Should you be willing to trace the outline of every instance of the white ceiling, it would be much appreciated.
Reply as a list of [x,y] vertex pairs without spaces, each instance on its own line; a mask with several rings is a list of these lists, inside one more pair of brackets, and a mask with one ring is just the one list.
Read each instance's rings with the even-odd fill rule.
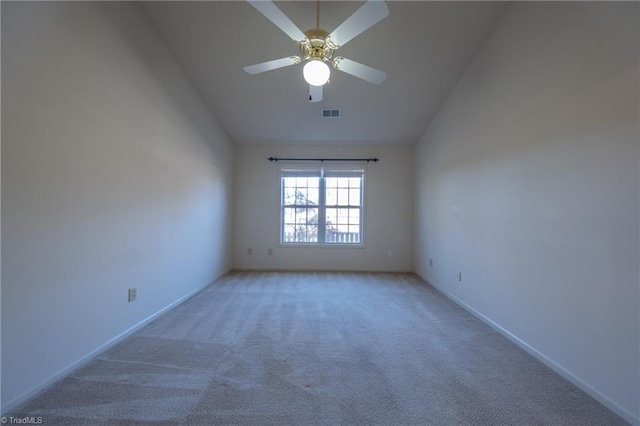
[[[310,142],[415,144],[496,23],[507,2],[409,1],[387,1],[390,13],[388,17],[351,41],[339,50],[340,55],[387,72],[387,78],[379,87],[333,69],[330,84],[324,87],[324,101],[317,103],[308,103],[308,85],[303,81],[301,64],[256,75],[245,74],[243,66],[298,54],[297,44],[249,4],[243,1],[191,1],[144,2],[144,10],[232,140],[237,143],[306,143]],[[362,2],[342,1],[321,1],[320,26],[330,32],[361,6]],[[315,1],[277,1],[276,5],[303,31],[315,26]],[[322,108],[340,108],[343,114],[340,119],[322,119]]]

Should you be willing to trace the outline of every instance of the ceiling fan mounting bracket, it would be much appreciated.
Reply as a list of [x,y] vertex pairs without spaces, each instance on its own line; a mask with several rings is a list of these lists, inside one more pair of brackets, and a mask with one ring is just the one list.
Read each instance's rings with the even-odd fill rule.
[[329,34],[330,33],[320,28],[314,28],[308,30],[304,32],[305,36],[310,40],[315,39],[321,39],[324,41],[328,36]]

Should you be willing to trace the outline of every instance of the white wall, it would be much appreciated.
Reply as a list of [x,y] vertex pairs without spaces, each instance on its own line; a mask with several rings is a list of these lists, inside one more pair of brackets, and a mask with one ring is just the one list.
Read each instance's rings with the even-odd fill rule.
[[[430,283],[491,322],[630,421],[639,422],[639,262],[638,3],[538,2],[511,3],[486,43],[419,142],[415,160],[416,215],[415,270]],[[460,284],[455,277],[459,270],[464,276]]]
[[[38,2],[16,3],[2,2],[2,345],[2,412],[82,361],[91,353],[156,313],[212,281],[230,268],[231,145],[168,51],[135,4],[82,2]],[[127,288],[138,287],[138,301],[127,303]]]
[[[233,266],[237,269],[284,269],[329,270],[405,271],[412,271],[413,187],[412,156],[413,148],[409,146],[395,147],[379,145],[241,145],[236,148],[235,178],[234,233]],[[282,163],[270,162],[266,159],[273,157],[349,158],[363,158],[378,157],[380,161],[366,165],[364,205],[364,228],[365,248],[326,247],[319,248],[305,247],[284,247],[279,245],[280,222],[280,183],[279,168]],[[268,256],[268,248],[273,248],[273,256]],[[387,257],[387,249],[392,250],[392,257]],[[246,254],[249,247],[254,253],[250,256]]]

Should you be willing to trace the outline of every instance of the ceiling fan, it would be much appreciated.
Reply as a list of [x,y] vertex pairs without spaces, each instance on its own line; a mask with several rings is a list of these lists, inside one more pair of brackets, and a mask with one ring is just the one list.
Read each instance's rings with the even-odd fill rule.
[[322,100],[323,86],[329,81],[330,69],[327,63],[331,64],[335,69],[342,71],[369,82],[376,84],[382,83],[386,77],[386,73],[368,66],[340,56],[334,56],[337,50],[355,37],[385,18],[389,13],[386,3],[381,0],[367,0],[363,5],[332,32],[328,32],[319,26],[319,20],[320,0],[316,1],[316,27],[303,32],[270,0],[248,0],[249,3],[297,43],[299,47],[300,56],[290,56],[244,67],[245,71],[252,75],[304,62],[303,75],[309,86],[309,102],[318,102]]

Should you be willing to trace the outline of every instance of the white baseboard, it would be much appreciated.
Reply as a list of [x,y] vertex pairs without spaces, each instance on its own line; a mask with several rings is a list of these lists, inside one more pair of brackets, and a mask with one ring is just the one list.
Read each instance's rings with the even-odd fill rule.
[[373,268],[328,268],[324,269],[314,268],[269,267],[250,267],[241,266],[237,267],[233,267],[231,271],[234,272],[348,272],[354,272],[361,273],[359,272],[380,273],[414,273],[414,271],[410,269],[395,269]]
[[218,277],[195,289],[153,314],[100,346],[81,358],[33,387],[18,397],[5,404],[1,411],[3,416],[16,407],[33,397],[40,392],[84,365],[97,356],[109,349],[163,314],[184,302],[202,290],[210,285],[220,277]]
[[633,425],[640,426],[640,419],[624,408],[561,366],[507,330],[484,315],[445,290],[433,284],[423,277],[416,273],[423,280],[432,287],[449,299],[500,333],[531,355],[553,370],[561,376],[574,384],[583,391],[622,418]]

